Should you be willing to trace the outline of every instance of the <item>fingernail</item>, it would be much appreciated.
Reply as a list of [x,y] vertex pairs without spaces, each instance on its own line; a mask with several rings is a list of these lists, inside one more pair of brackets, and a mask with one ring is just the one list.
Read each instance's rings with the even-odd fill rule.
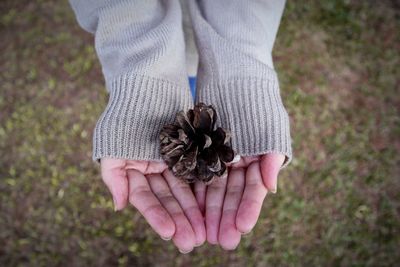
[[276,185],[273,189],[272,187],[271,193],[276,194],[277,190]]
[[113,196],[114,209],[115,213],[117,210],[118,212],[117,203],[114,197]]
[[179,249],[180,253],[185,254],[186,254],[190,253],[193,249],[186,251]]
[[164,241],[168,241],[172,239],[172,237],[162,237],[161,235],[161,239],[166,240]]

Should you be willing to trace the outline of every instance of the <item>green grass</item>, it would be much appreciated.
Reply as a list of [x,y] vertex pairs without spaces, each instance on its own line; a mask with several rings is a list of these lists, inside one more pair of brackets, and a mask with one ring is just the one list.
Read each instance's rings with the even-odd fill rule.
[[282,95],[291,118],[291,129],[295,159],[280,177],[278,194],[266,198],[262,215],[254,231],[244,237],[237,251],[227,252],[207,244],[188,255],[180,255],[172,245],[158,238],[132,207],[118,214],[113,212],[111,199],[101,181],[97,167],[91,161],[91,135],[97,119],[106,105],[107,97],[99,63],[94,52],[92,37],[79,28],[66,1],[56,4],[51,1],[2,1],[1,6],[0,28],[2,38],[0,60],[0,266],[291,266],[396,266],[400,259],[400,144],[399,87],[400,67],[399,7],[396,1],[288,1],[274,51],[276,68],[280,78]]

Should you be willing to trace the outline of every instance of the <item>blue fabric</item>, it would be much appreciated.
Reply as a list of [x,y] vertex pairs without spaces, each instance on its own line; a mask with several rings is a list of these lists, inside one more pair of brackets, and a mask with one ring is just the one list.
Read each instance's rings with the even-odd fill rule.
[[196,88],[196,77],[189,77],[189,83],[191,92],[193,99],[195,98]]

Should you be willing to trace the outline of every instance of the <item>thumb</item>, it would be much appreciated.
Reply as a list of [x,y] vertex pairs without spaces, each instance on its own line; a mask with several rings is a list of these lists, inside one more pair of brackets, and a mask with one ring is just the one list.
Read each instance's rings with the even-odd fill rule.
[[285,155],[281,154],[274,154],[270,153],[272,154],[267,154],[262,156],[260,164],[261,172],[263,180],[265,186],[268,190],[269,191],[273,193],[276,193],[277,189],[277,181],[279,172],[282,165],[285,159]]
[[101,166],[101,172],[102,178],[112,195],[114,204],[114,211],[122,210],[127,204],[128,200],[128,183],[127,174],[125,169],[126,161],[121,159],[102,158],[100,162]]

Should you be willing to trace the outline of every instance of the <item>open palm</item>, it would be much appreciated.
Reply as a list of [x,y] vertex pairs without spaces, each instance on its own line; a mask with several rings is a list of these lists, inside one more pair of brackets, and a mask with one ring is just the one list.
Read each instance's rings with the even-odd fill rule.
[[204,220],[193,193],[189,185],[179,180],[169,171],[164,163],[160,162],[103,158],[101,161],[101,171],[103,180],[109,189],[113,197],[115,210],[121,210],[130,202],[142,214],[149,224],[160,237],[166,240],[172,239],[174,243],[182,253],[186,253],[192,250],[196,246],[203,244],[206,238]]
[[216,179],[212,184],[206,187],[202,182],[195,185],[195,194],[201,210],[205,215],[207,241],[212,244],[220,244],[223,248],[228,250],[235,249],[239,243],[242,235],[250,232],[255,225],[259,217],[263,202],[268,192],[276,193],[277,187],[277,179],[280,168],[284,162],[285,156],[281,154],[267,154],[262,156],[242,157],[240,161],[231,165],[229,169],[229,173],[227,178]]

